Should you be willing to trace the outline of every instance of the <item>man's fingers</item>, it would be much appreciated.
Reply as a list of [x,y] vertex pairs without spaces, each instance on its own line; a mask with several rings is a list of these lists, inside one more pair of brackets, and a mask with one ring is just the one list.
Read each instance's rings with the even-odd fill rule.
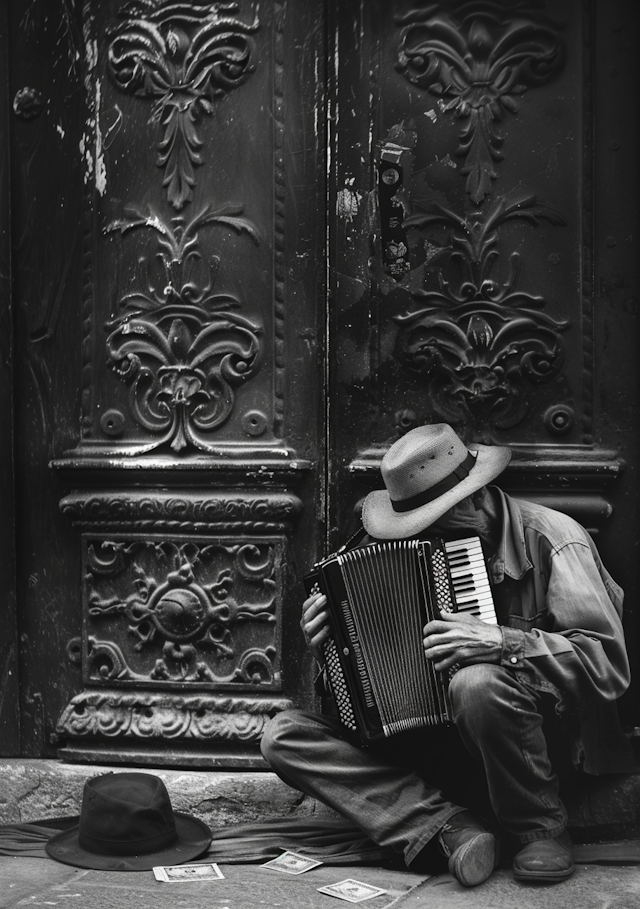
[[320,628],[329,626],[329,614],[325,611],[321,611],[310,620],[305,617],[301,623],[307,634],[311,635],[317,632]]
[[330,633],[329,628],[325,626],[315,633],[308,639],[310,647],[317,647],[325,641],[329,637]]

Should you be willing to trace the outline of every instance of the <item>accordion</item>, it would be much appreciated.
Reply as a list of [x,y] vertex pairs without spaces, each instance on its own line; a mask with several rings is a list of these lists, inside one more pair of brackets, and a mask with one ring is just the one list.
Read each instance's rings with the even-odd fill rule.
[[307,593],[318,590],[326,595],[334,634],[324,645],[326,675],[342,724],[357,735],[363,744],[414,728],[452,723],[448,694],[449,672],[439,672],[423,654],[423,627],[428,621],[439,618],[441,613],[465,611],[495,625],[497,621],[479,537],[445,542],[441,539],[401,540],[371,544],[338,553],[317,564],[304,580]]

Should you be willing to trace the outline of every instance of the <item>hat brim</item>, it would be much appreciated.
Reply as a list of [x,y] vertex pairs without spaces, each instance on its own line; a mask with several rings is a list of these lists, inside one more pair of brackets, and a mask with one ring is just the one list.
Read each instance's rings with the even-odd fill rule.
[[409,511],[395,512],[387,490],[377,490],[368,494],[363,503],[362,522],[368,534],[377,539],[394,539],[411,537],[426,529],[456,504],[496,478],[507,466],[511,458],[511,451],[508,447],[488,446],[477,444],[468,445],[470,452],[476,452],[476,461],[468,476],[450,490],[431,502]]
[[178,838],[172,845],[156,852],[139,855],[109,855],[91,852],[79,845],[79,825],[50,837],[45,847],[50,857],[62,863],[94,870],[131,871],[145,871],[159,865],[180,864],[194,859],[201,855],[210,845],[212,834],[210,828],[199,819],[174,811],[174,817]]

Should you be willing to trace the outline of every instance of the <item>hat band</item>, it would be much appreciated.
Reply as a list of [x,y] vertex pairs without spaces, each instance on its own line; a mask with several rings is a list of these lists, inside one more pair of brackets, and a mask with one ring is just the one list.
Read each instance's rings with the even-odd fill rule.
[[177,840],[178,836],[175,828],[164,833],[134,841],[128,840],[109,841],[98,838],[79,832],[78,841],[80,846],[96,854],[115,855],[136,855],[152,853],[172,844]]
[[397,512],[404,512],[413,510],[423,505],[428,504],[456,486],[469,475],[476,462],[474,455],[469,452],[465,460],[449,475],[442,480],[422,492],[408,498],[400,500],[391,500],[393,510]]

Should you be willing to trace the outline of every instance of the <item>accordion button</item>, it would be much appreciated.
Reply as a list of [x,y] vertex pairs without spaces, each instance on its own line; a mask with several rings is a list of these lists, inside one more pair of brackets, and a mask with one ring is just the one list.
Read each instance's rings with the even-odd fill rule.
[[344,647],[343,650],[343,654],[346,656],[348,656],[350,651],[348,647]]
[[510,661],[512,664],[516,664],[518,661],[518,660],[517,656],[513,655],[510,657]]

